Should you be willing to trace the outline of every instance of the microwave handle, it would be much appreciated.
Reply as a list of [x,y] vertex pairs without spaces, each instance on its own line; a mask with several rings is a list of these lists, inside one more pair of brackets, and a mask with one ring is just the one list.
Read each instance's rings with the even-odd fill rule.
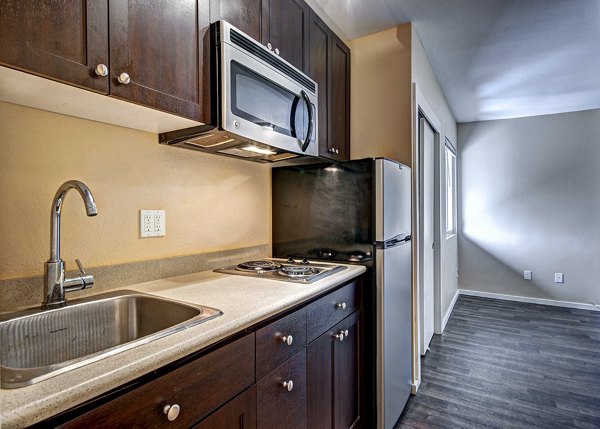
[[292,104],[290,122],[291,120],[291,131],[292,137],[298,138],[295,127],[295,120],[297,105],[301,98],[304,100],[308,110],[308,126],[307,135],[303,143],[301,148],[304,153],[309,146],[312,135],[313,111],[312,107],[310,100],[308,96],[302,89],[300,95],[295,98]]
[[313,112],[312,105],[308,96],[303,89],[301,91],[301,95],[305,102],[305,104],[308,110],[308,126],[307,135],[305,140],[302,146],[302,151],[305,152],[309,145],[312,137],[313,129]]

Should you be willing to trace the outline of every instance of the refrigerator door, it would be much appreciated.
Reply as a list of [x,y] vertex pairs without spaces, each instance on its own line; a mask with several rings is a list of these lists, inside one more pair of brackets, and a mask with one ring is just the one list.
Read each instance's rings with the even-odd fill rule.
[[375,240],[378,242],[384,242],[398,236],[411,234],[411,169],[404,165],[387,159],[379,158],[375,160],[375,195],[376,199],[375,203],[376,211]]
[[411,242],[407,241],[399,245],[385,249],[376,249],[377,303],[377,404],[378,412],[377,429],[392,429],[401,414],[410,394],[412,379],[412,297],[411,274]]

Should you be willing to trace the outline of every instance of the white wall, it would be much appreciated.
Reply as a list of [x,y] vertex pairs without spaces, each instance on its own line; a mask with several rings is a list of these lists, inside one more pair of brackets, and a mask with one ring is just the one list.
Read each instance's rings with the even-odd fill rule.
[[[440,152],[443,153],[443,143],[445,137],[456,146],[457,138],[457,127],[456,122],[437,80],[414,26],[412,24],[411,69],[412,79],[416,84],[418,89],[441,122],[440,139],[442,143]],[[441,312],[442,316],[446,314],[458,289],[458,281],[456,273],[458,268],[458,245],[457,234],[447,238],[443,235],[440,251],[441,255],[440,279],[441,295]],[[446,201],[445,192],[441,192],[440,199],[442,230],[445,225],[446,207]],[[445,170],[443,168],[441,178],[443,183]]]
[[[460,288],[471,290],[584,303],[600,303],[600,109],[562,114],[461,124],[459,128],[459,233]],[[564,272],[564,284],[554,284],[554,272]],[[523,269],[533,270],[533,281],[522,280]]]

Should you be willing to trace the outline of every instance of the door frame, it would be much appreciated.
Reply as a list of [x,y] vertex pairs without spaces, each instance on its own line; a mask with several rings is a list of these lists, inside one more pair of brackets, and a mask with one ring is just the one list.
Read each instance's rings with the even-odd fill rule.
[[439,333],[442,319],[441,312],[440,263],[440,250],[441,246],[440,233],[440,160],[439,151],[442,132],[441,122],[436,115],[434,110],[419,90],[417,84],[412,82],[412,136],[413,194],[412,198],[413,216],[412,226],[413,234],[413,260],[412,264],[413,274],[413,368],[412,393],[416,393],[421,382],[421,336],[420,311],[422,287],[422,263],[421,259],[422,247],[421,237],[423,226],[421,217],[422,197],[420,193],[421,185],[421,148],[419,132],[419,117],[422,116],[428,121],[435,133],[434,150],[434,250],[434,333]]

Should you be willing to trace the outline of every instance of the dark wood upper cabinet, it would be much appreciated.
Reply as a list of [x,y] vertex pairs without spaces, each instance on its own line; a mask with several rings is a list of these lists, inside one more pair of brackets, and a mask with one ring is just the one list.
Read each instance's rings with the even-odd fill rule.
[[104,0],[1,0],[0,5],[0,64],[19,69],[105,94],[109,91],[109,77],[97,76],[94,71],[98,65],[104,64],[107,68],[109,64],[108,41],[108,2]]
[[257,41],[261,42],[262,20],[262,15],[263,3],[268,0],[210,0],[210,22],[215,22],[219,20],[225,20]]
[[332,32],[331,45],[330,102],[329,109],[329,150],[327,154],[321,154],[337,160],[346,160],[350,158],[350,49]]
[[331,32],[325,24],[318,16],[315,12],[311,10],[310,17],[309,40],[309,69],[308,74],[318,84],[318,135],[319,153],[325,154],[328,153],[329,146],[328,131],[329,133],[328,121],[330,60],[329,49],[331,37]]
[[[109,12],[110,38],[110,61],[111,95],[168,112],[199,120],[203,119],[201,115],[200,73],[201,65],[201,36],[199,32],[202,0],[180,0],[175,3],[165,0],[147,0],[142,2],[130,0],[110,1]],[[120,77],[125,77],[124,73],[131,79],[127,84]]]
[[308,48],[309,32],[310,8],[303,0],[264,0],[262,6],[262,42],[264,45],[271,44],[273,49],[279,50],[279,55],[300,70],[307,72],[309,52]]
[[309,31],[309,62],[308,73],[318,84],[319,109],[318,136],[320,156],[336,160],[350,160],[350,50],[327,26],[311,9]]

